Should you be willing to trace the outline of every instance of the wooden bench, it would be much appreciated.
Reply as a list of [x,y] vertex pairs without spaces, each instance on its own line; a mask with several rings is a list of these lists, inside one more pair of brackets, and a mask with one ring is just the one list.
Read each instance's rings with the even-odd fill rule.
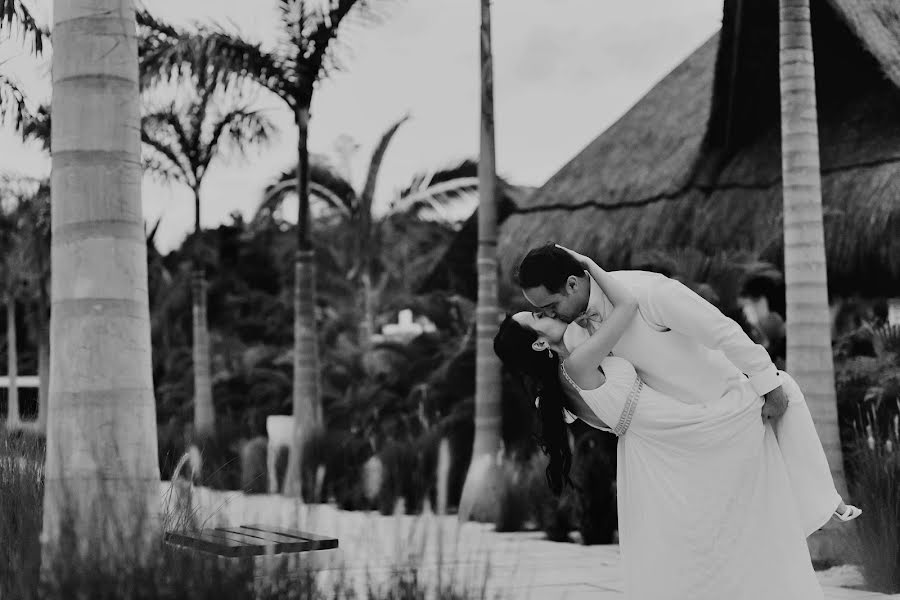
[[165,541],[171,544],[194,549],[220,556],[235,558],[330,549],[338,548],[338,539],[295,530],[265,525],[252,524],[233,527],[224,527],[194,531],[171,531],[165,533]]

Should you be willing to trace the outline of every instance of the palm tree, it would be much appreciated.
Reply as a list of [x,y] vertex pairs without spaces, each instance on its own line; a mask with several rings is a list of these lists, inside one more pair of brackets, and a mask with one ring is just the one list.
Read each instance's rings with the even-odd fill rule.
[[51,185],[52,241],[51,273],[54,309],[51,315],[51,368],[43,520],[44,558],[55,559],[63,552],[87,553],[105,563],[146,555],[159,525],[159,475],[147,288],[146,243],[142,224],[138,68],[133,0],[86,0],[78,3],[56,0],[53,5],[54,28]]
[[[388,219],[401,213],[420,214],[431,210],[441,217],[447,215],[446,207],[458,204],[459,200],[474,192],[476,180],[464,175],[456,176],[453,169],[416,175],[410,185],[380,217],[376,217],[373,209],[376,184],[383,160],[391,141],[399,129],[410,117],[405,115],[390,125],[383,133],[373,152],[362,189],[356,190],[345,177],[349,174],[340,174],[323,162],[313,161],[311,168],[310,192],[312,200],[321,202],[327,212],[335,214],[350,225],[353,237],[353,260],[347,278],[361,294],[362,318],[360,322],[359,339],[363,346],[369,345],[375,332],[375,326],[377,299],[388,280],[388,270],[381,268],[380,278],[376,271],[383,254],[381,232]],[[283,173],[275,183],[267,188],[258,214],[271,214],[275,207],[281,203],[286,195],[293,192],[294,174],[289,171]]]
[[369,14],[370,0],[331,0],[327,3],[308,0],[278,0],[283,36],[275,50],[267,51],[221,29],[188,34],[157,37],[144,52],[143,71],[148,80],[155,80],[183,72],[189,66],[194,77],[212,70],[219,77],[230,82],[253,82],[271,91],[292,111],[298,130],[296,188],[298,197],[297,240],[294,274],[294,360],[293,410],[296,431],[290,455],[285,494],[301,496],[300,477],[301,451],[304,439],[323,422],[318,377],[319,371],[315,316],[315,283],[314,258],[309,229],[309,157],[307,145],[310,109],[316,82],[334,65],[331,49],[342,24],[354,8],[359,15]]
[[23,239],[18,230],[18,220],[20,209],[20,200],[15,200],[15,206],[7,206],[0,218],[0,271],[0,291],[6,310],[7,373],[9,381],[8,386],[8,412],[6,427],[11,430],[21,428],[17,382],[18,366],[16,315],[16,304],[21,298],[24,264]]
[[842,493],[846,491],[837,413],[824,240],[814,66],[809,0],[780,0],[780,67],[785,281],[786,289],[787,367],[804,391],[828,460],[836,487]]
[[479,169],[478,304],[476,314],[476,360],[475,433],[472,456],[459,509],[460,519],[493,520],[497,504],[496,486],[501,479],[493,475],[491,467],[502,448],[501,429],[501,373],[499,360],[493,351],[493,339],[499,323],[498,289],[496,195],[497,183],[495,164],[492,55],[491,45],[490,0],[481,0],[480,58],[481,62],[481,124]]
[[251,145],[267,141],[273,133],[273,124],[259,112],[242,105],[225,110],[218,109],[223,103],[222,90],[215,79],[202,77],[198,88],[192,91],[192,98],[182,107],[173,101],[159,110],[151,111],[142,118],[141,133],[143,144],[148,151],[145,164],[150,171],[188,186],[193,193],[195,213],[193,248],[194,273],[192,277],[193,317],[194,411],[194,431],[201,439],[214,434],[215,416],[213,407],[206,291],[207,286],[201,254],[201,187],[210,163],[224,151],[230,149],[242,152]]

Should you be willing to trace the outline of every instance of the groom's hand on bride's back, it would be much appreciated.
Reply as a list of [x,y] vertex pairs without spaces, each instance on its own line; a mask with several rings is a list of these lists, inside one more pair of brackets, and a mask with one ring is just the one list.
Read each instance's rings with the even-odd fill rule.
[[769,421],[774,421],[781,417],[786,411],[788,407],[788,398],[782,386],[780,386],[765,394],[765,402],[762,411],[762,419],[764,424]]

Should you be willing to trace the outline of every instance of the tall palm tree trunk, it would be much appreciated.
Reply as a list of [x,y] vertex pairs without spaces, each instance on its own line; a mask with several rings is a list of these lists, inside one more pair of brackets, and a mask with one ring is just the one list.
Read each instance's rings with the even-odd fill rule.
[[501,392],[500,363],[493,350],[493,339],[498,327],[498,273],[497,260],[496,187],[497,183],[495,164],[492,61],[490,16],[490,0],[481,0],[481,120],[480,155],[478,169],[479,187],[478,298],[476,317],[476,366],[475,433],[472,457],[460,504],[460,519],[493,520],[497,506],[497,489],[500,479],[492,473],[496,458],[502,447],[501,436]]
[[194,247],[194,270],[192,276],[192,304],[194,403],[194,432],[199,440],[207,439],[215,433],[215,415],[212,397],[210,365],[210,353],[207,308],[207,285],[200,255],[201,232],[200,221],[200,194],[199,187],[194,188],[195,216]]
[[787,367],[804,391],[828,460],[837,489],[843,494],[846,490],[838,423],[830,326],[821,188],[814,65],[809,0],[780,0],[780,68],[785,267],[787,314]]
[[158,534],[160,481],[152,375],[146,248],[141,203],[140,120],[138,97],[138,61],[133,0],[55,0],[53,4],[52,110],[51,267],[53,308],[50,322],[51,366],[43,521],[44,567],[62,551],[68,561],[79,554],[108,564],[147,556],[157,545],[148,543]]
[[49,324],[46,320],[39,319],[38,362],[38,378],[39,382],[38,395],[37,420],[38,431],[46,434],[49,395],[50,357]]
[[215,430],[215,413],[212,399],[209,337],[207,311],[207,284],[202,268],[197,268],[192,275],[192,285],[193,305],[192,309],[193,323],[193,356],[194,378],[194,431],[199,439],[205,439],[213,435]]
[[303,107],[298,112],[296,120],[299,132],[297,178],[298,207],[297,250],[295,261],[294,299],[294,361],[293,400],[294,433],[284,489],[285,496],[302,497],[302,452],[304,444],[313,430],[321,424],[322,414],[319,399],[318,370],[318,354],[315,315],[315,266],[309,228],[309,158],[307,145],[309,116],[309,107]]
[[6,425],[8,429],[18,429],[21,425],[17,379],[18,372],[17,365],[17,341],[15,301],[14,297],[9,297],[6,302],[7,324],[7,356],[8,362],[7,366],[8,378],[8,413]]
[[370,346],[375,332],[375,302],[374,291],[370,269],[370,267],[367,263],[361,277],[363,313],[360,329],[360,343],[366,348]]

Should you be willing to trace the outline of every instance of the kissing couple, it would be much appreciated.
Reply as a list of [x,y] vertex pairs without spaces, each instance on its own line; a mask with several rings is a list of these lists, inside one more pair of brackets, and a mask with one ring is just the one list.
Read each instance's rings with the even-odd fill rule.
[[754,343],[739,325],[680,282],[656,273],[640,271],[606,272],[589,257],[552,243],[529,251],[517,270],[517,281],[534,311],[512,314],[501,323],[493,347],[506,368],[520,378],[534,397],[541,423],[540,441],[549,458],[548,483],[557,494],[569,483],[571,457],[566,426],[577,420],[617,436],[617,508],[626,597],[632,600],[814,600],[824,596],[814,572],[806,538],[830,520],[851,521],[863,511],[844,502],[837,490],[802,391],[788,374],[777,370],[764,347]]

